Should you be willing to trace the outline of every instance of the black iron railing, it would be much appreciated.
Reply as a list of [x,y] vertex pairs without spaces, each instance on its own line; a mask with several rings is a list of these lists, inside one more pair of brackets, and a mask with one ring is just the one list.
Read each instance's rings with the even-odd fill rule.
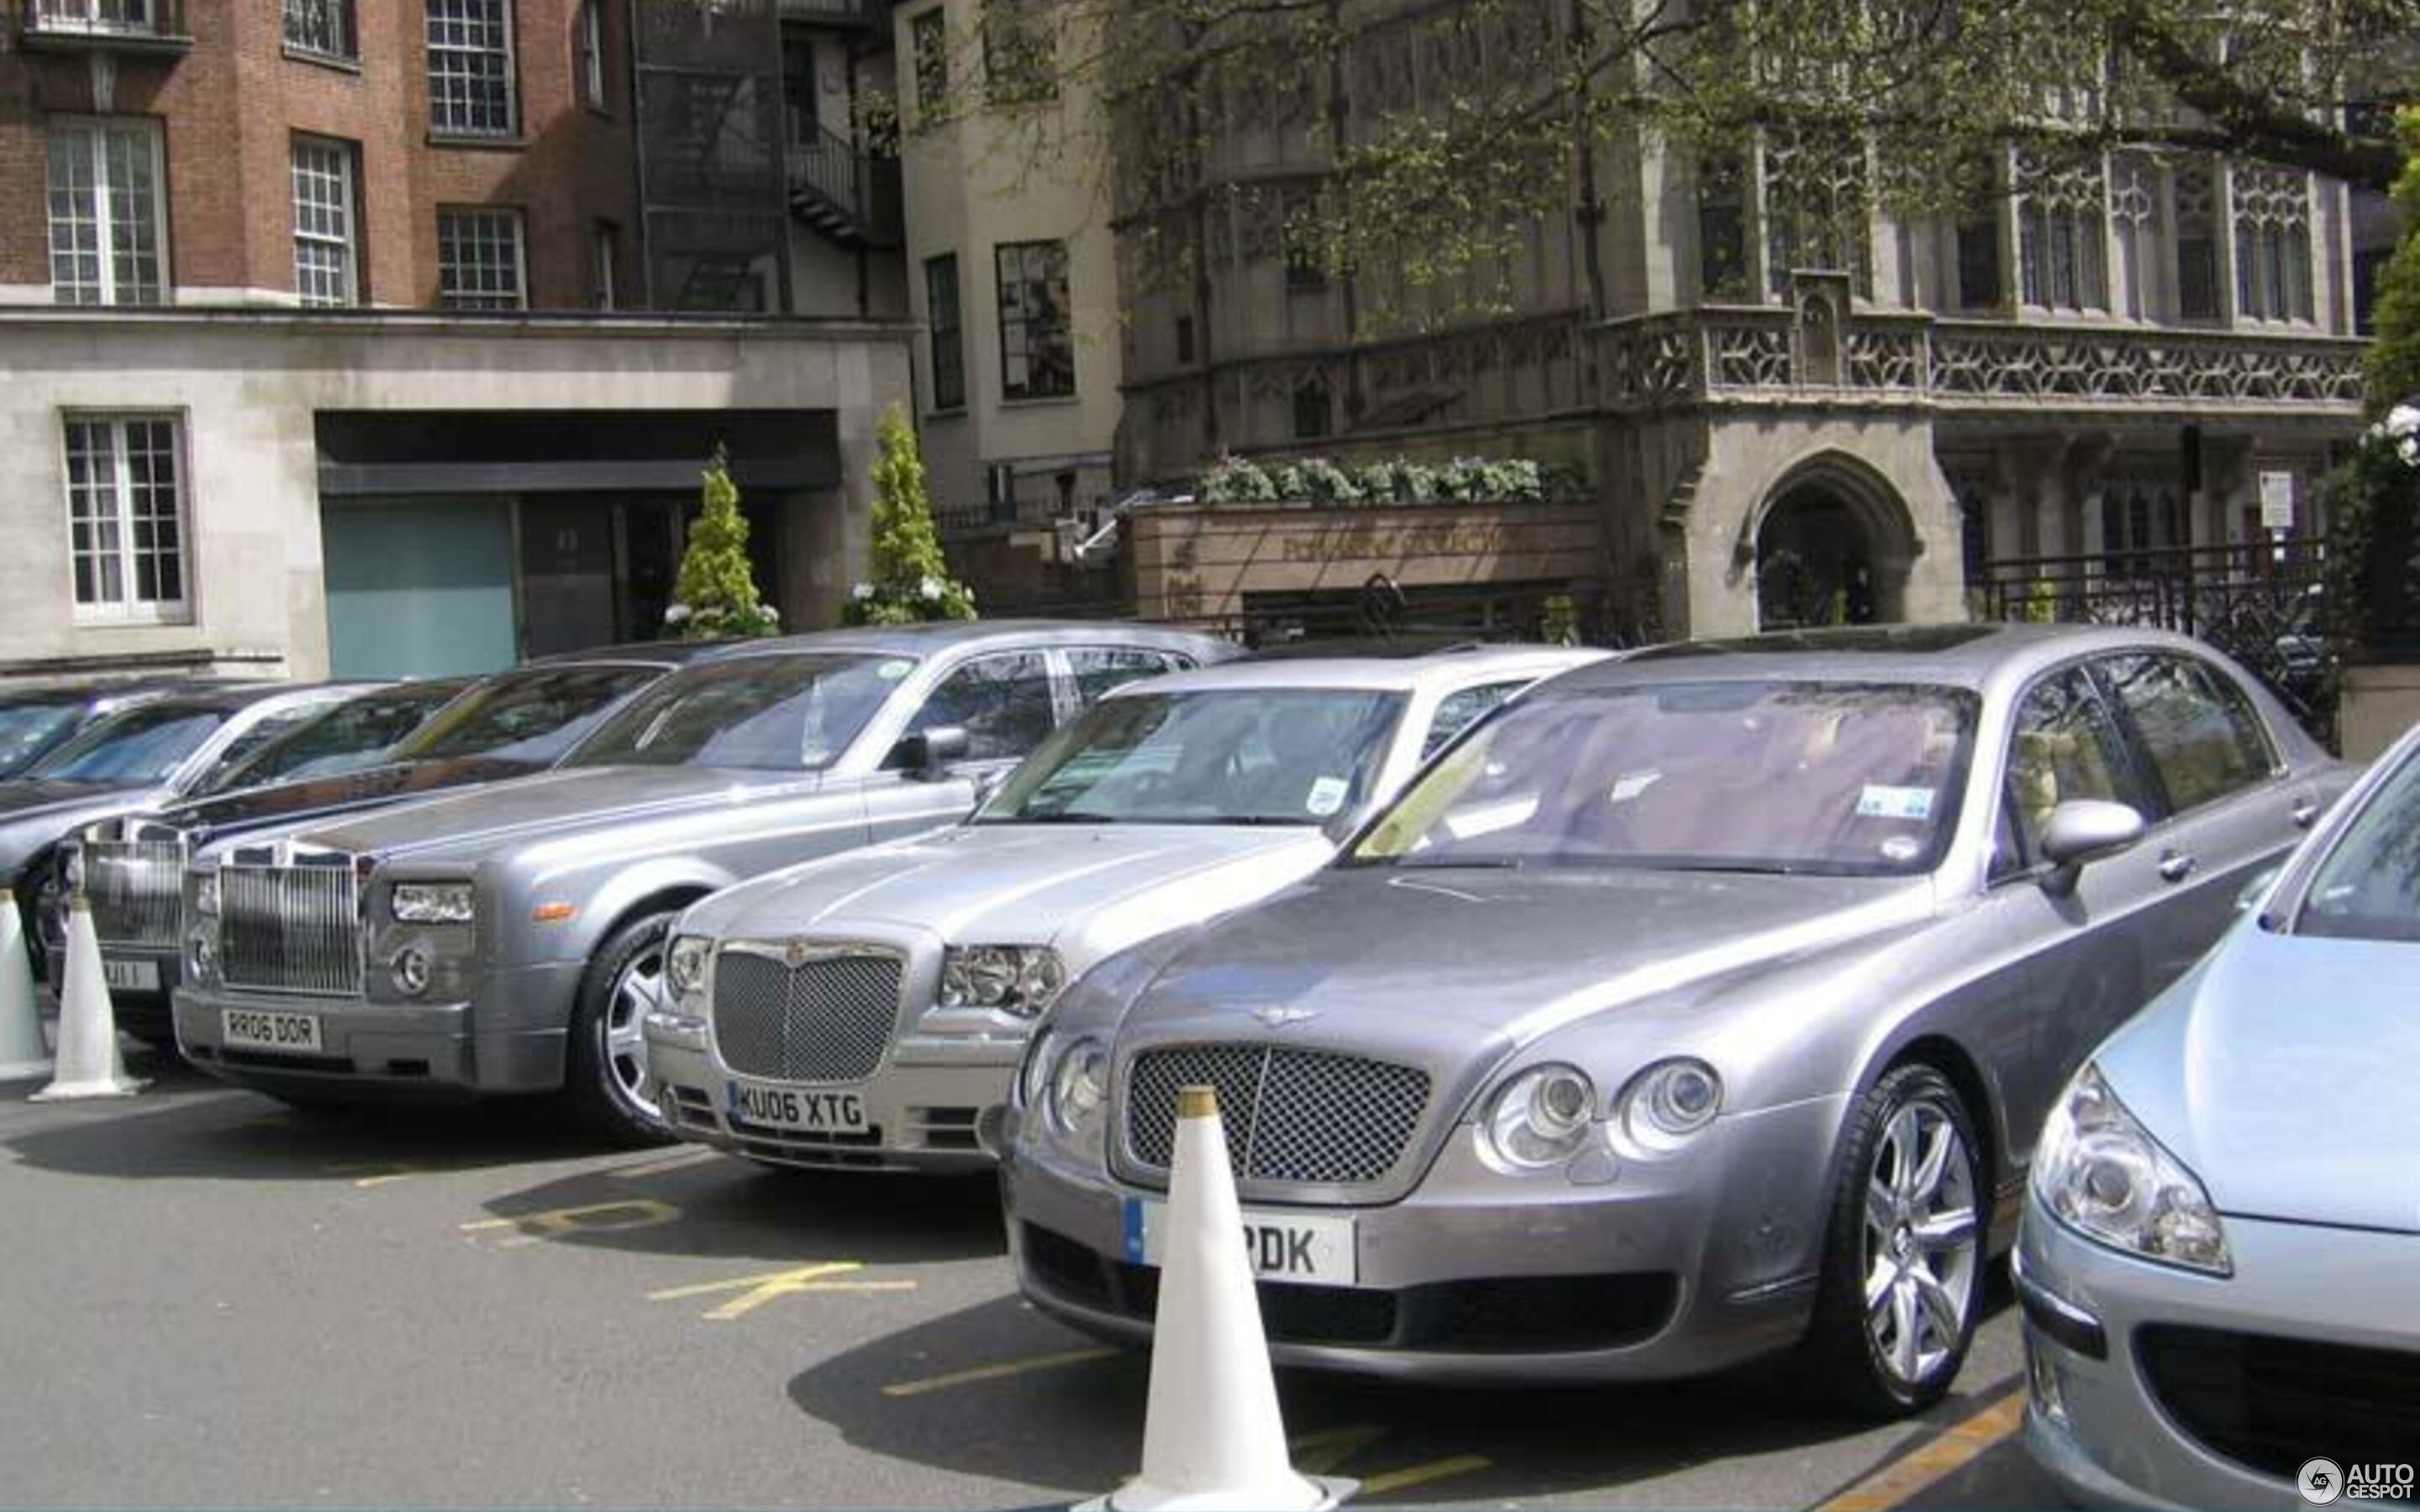
[[878,246],[896,245],[901,234],[902,193],[899,161],[864,152],[847,138],[817,125],[811,140],[792,140],[789,146],[789,171],[793,202],[804,216],[830,233]]

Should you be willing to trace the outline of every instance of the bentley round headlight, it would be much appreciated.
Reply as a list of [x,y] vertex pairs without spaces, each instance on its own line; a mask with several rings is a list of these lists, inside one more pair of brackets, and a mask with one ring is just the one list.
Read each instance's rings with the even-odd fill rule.
[[1057,1038],[1047,1031],[1036,1036],[1028,1050],[1019,1072],[1016,1087],[1018,1104],[1026,1110],[1039,1109],[1047,1091],[1053,1067],[1052,1063],[1057,1048]]
[[666,953],[665,973],[667,984],[675,997],[686,997],[703,989],[713,943],[709,937],[695,935],[681,935],[674,939]]
[[1594,1087],[1583,1072],[1568,1065],[1547,1065],[1525,1071],[1505,1083],[1489,1102],[1481,1125],[1487,1141],[1498,1157],[1513,1166],[1535,1169],[1556,1165],[1576,1153],[1590,1130],[1595,1100]]
[[1682,1057],[1656,1062],[1633,1079],[1622,1094],[1619,1113],[1621,1130],[1627,1141],[1649,1151],[1675,1150],[1709,1126],[1720,1111],[1722,1097],[1721,1078],[1708,1063],[1693,1058]]
[[1086,1040],[1072,1044],[1059,1060],[1051,1077],[1048,1110],[1052,1123],[1061,1133],[1075,1134],[1097,1116],[1107,1099],[1108,1053],[1097,1041]]
[[392,979],[397,990],[408,995],[418,997],[427,990],[431,974],[431,961],[427,951],[415,946],[404,948],[394,957],[391,966]]

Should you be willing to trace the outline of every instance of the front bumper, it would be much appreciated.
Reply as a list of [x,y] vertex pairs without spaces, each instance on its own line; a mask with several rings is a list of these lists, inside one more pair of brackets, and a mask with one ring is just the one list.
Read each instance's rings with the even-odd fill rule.
[[[175,1029],[180,1052],[199,1070],[230,1082],[267,1088],[351,1089],[366,1096],[513,1095],[553,1091],[564,1085],[569,1009],[585,964],[567,961],[489,972],[478,1001],[409,1004],[340,997],[178,986],[174,995]],[[320,1049],[307,1055],[228,1045],[223,1035],[224,1014],[229,1010],[313,1014],[319,1020]]]
[[[2226,1357],[2179,1354],[2175,1341],[2248,1340],[2313,1359],[2341,1349],[2345,1359],[2402,1356],[2403,1412],[2420,1371],[2420,1321],[2411,1309],[2412,1277],[2420,1268],[2420,1237],[2226,1217],[2233,1276],[2210,1276],[2134,1258],[2075,1236],[2028,1198],[2016,1260],[2032,1391],[2024,1437],[2041,1469],[2080,1504],[2146,1508],[2273,1509],[2302,1504],[2294,1477],[2301,1459],[2329,1457],[2344,1468],[2377,1457],[2364,1452],[2375,1386],[2352,1377],[2298,1379],[2289,1393],[2272,1393],[2250,1369],[2239,1382],[2179,1361]],[[2420,1440],[2385,1450],[2397,1462],[2420,1460]],[[2347,1394],[2332,1405],[2309,1387]]]
[[[1484,1164],[1468,1126],[1455,1128],[1418,1187],[1400,1202],[1372,1207],[1248,1205],[1248,1211],[1352,1216],[1357,1275],[1350,1287],[1259,1281],[1263,1319],[1278,1364],[1381,1376],[1462,1382],[1572,1382],[1664,1379],[1707,1374],[1791,1347],[1803,1334],[1811,1309],[1841,1100],[1830,1098],[1726,1118],[1686,1151],[1666,1158],[1507,1177]],[[1159,1196],[1019,1139],[1003,1168],[1004,1209],[1019,1286],[1035,1305],[1088,1332],[1120,1340],[1148,1339],[1157,1279],[1128,1241],[1127,1202]]]
[[[138,975],[158,983],[156,988],[135,985],[122,976],[109,986],[113,1012],[118,1027],[148,1038],[165,1039],[172,1029],[172,995],[180,980],[182,953],[174,947],[101,942],[99,947],[105,972]],[[54,995],[63,994],[66,955],[63,926],[54,944],[46,937],[43,976]]]
[[672,1028],[659,1020],[650,1020],[646,1028],[649,1065],[668,1127],[683,1138],[768,1164],[816,1168],[841,1167],[946,1173],[985,1170],[995,1163],[977,1136],[981,1126],[999,1118],[1024,1047],[1021,1041],[965,1042],[912,1038],[892,1044],[874,1075],[861,1082],[799,1088],[802,1091],[846,1091],[862,1101],[868,1129],[860,1134],[796,1131],[737,1118],[730,1091],[733,1078],[713,1050],[706,1028]]

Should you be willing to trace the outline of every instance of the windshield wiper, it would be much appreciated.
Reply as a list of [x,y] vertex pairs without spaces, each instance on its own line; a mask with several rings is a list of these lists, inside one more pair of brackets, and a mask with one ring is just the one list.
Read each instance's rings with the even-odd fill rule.
[[1117,816],[1084,810],[1062,810],[1047,812],[1024,812],[987,817],[976,822],[986,825],[1001,824],[1113,824],[1127,822]]
[[1520,858],[1509,856],[1421,857],[1406,856],[1395,857],[1385,863],[1404,870],[1520,870],[1524,864]]

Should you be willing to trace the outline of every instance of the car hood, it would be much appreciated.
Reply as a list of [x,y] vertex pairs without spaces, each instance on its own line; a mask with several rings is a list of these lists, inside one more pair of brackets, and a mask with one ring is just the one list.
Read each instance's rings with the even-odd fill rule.
[[481,851],[507,841],[531,841],[600,829],[634,820],[734,804],[774,789],[789,791],[817,784],[813,774],[748,772],[686,767],[612,766],[558,770],[378,810],[295,832],[308,842],[355,854],[395,858],[442,851]]
[[42,780],[0,783],[0,880],[12,880],[46,846],[85,824],[128,808],[140,808],[167,795],[165,789],[146,785],[130,787]]
[[1878,879],[1574,870],[1509,871],[1329,868],[1304,885],[1205,931],[1168,963],[1128,1012],[1125,1024],[1156,1038],[1233,1037],[1256,1011],[1284,1010],[1311,1015],[1284,1034],[1354,1049],[1441,1060],[1513,1049],[1572,1023],[1900,928],[1932,912],[1931,879]]
[[300,819],[406,800],[418,795],[532,775],[536,769],[526,764],[483,757],[465,757],[387,764],[243,790],[175,805],[157,816],[163,822],[206,835],[287,819]]
[[[778,937],[871,923],[923,928],[953,943],[1043,944],[1083,931],[1097,912],[1169,888],[1171,903],[1185,907],[1171,924],[1215,911],[1224,888],[1210,885],[1207,873],[1236,867],[1263,874],[1266,890],[1322,863],[1333,848],[1317,827],[1116,825],[1084,825],[989,824],[958,825],[911,840],[848,853],[742,885],[698,907],[685,926],[724,937]],[[1202,906],[1184,905],[1189,892]]]
[[2412,1094],[2413,1068],[2420,1065],[2420,945],[2273,933],[2247,918],[2199,967],[2102,1046],[2095,1058],[2112,1090],[2148,1130],[2200,1178],[2222,1214],[2420,1233],[2420,1099]]

